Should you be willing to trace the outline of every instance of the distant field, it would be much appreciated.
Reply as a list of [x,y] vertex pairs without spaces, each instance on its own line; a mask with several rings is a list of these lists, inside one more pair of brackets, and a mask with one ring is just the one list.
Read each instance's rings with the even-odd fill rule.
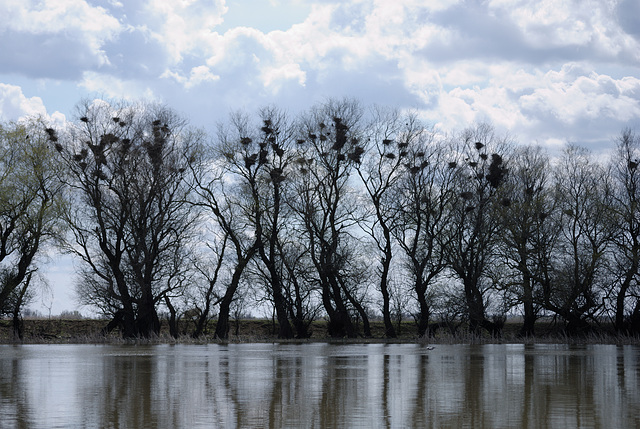
[[[536,329],[537,335],[535,339],[523,339],[516,337],[521,324],[515,321],[506,323],[501,339],[487,336],[474,337],[461,328],[455,337],[445,330],[440,329],[434,338],[418,339],[415,323],[403,321],[397,339],[389,340],[384,338],[384,326],[382,321],[371,321],[372,338],[344,339],[348,342],[378,342],[382,341],[448,343],[467,343],[471,342],[484,343],[502,342],[506,343],[539,342],[556,342],[563,343],[570,342],[640,344],[640,338],[614,336],[606,332],[591,334],[586,337],[570,338],[563,335],[556,326],[548,322],[539,322]],[[108,322],[103,320],[77,319],[25,319],[24,324],[24,343],[90,343],[117,342],[122,341],[119,331],[114,331],[106,337],[99,333]],[[277,341],[277,326],[271,320],[257,319],[248,319],[232,322],[229,338],[229,342],[264,342]],[[184,335],[176,341],[181,342],[213,342],[213,333],[215,329],[215,321],[211,321],[208,335],[197,340],[191,339],[189,335],[194,326],[185,323],[180,328]],[[332,339],[327,336],[326,321],[317,321],[312,324],[312,337],[306,341],[327,341]],[[10,320],[0,320],[0,343],[12,343],[12,325]],[[162,325],[160,337],[155,342],[175,342],[169,335],[166,321]]]

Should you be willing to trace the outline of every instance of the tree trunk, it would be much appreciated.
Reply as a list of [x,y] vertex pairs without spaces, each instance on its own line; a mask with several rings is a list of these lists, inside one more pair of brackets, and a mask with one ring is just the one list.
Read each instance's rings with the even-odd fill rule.
[[179,332],[177,324],[176,310],[174,306],[172,305],[170,300],[168,296],[164,296],[165,303],[170,313],[170,316],[168,321],[169,329],[170,334],[172,338],[179,338]]
[[342,282],[341,285],[349,301],[354,307],[362,319],[363,323],[363,331],[365,337],[372,337],[371,332],[370,325],[368,317],[364,308],[358,300],[353,297],[346,287]]
[[137,335],[144,338],[150,338],[154,336],[158,336],[160,332],[160,323],[156,309],[155,304],[151,298],[148,295],[138,306],[138,314],[135,322]]
[[523,297],[524,315],[523,324],[520,330],[519,335],[522,337],[530,337],[535,335],[534,328],[536,317],[534,306],[531,279],[528,275],[523,276]]
[[14,339],[22,341],[23,340],[24,324],[23,320],[20,316],[18,312],[14,312],[12,320],[13,336]]
[[469,322],[469,330],[474,334],[479,334],[480,328],[485,326],[487,321],[485,315],[484,301],[483,303],[482,296],[477,286],[477,282],[470,278],[463,279]]
[[295,300],[295,304],[291,310],[292,314],[292,319],[293,323],[296,333],[296,338],[301,339],[305,339],[310,337],[309,327],[310,323],[305,320],[302,299],[300,292],[300,286],[294,278]]
[[192,334],[192,338],[197,338],[205,333],[205,329],[209,318],[210,307],[210,303],[208,301],[205,305],[205,309],[200,312],[197,319],[195,328]]
[[229,336],[230,326],[229,322],[230,318],[230,307],[236,292],[239,286],[241,276],[244,269],[255,252],[255,245],[253,249],[249,251],[246,257],[239,261],[235,268],[231,281],[220,304],[218,319],[214,336],[215,339],[227,340]]
[[418,327],[418,334],[420,338],[424,337],[428,331],[428,325],[430,317],[430,308],[424,295],[424,288],[419,280],[420,285],[416,285],[416,290],[418,294],[419,311],[417,323]]
[[306,339],[310,337],[311,335],[308,328],[309,328],[309,324],[304,322],[305,321],[301,318],[295,317],[294,319],[293,317],[293,322],[296,333],[296,338],[299,339]]
[[591,327],[588,322],[578,315],[573,313],[569,313],[565,318],[567,320],[567,324],[565,329],[568,335],[580,335],[585,334],[591,331]]
[[278,321],[278,338],[285,339],[289,339],[294,337],[294,333],[289,320],[287,311],[286,304],[284,297],[282,293],[280,285],[274,285],[274,303],[276,312],[276,316]]
[[330,286],[328,286],[332,292],[333,301],[335,304],[335,309],[332,308],[333,312],[329,314],[330,319],[329,328],[329,335],[335,338],[343,338],[341,337],[355,338],[357,335],[351,319],[341,294],[341,289],[336,279],[328,279]]
[[640,335],[640,299],[637,299],[636,304],[629,318],[628,324],[628,328],[627,328],[629,335]]
[[630,286],[634,276],[633,273],[637,272],[637,268],[632,267],[626,274],[618,292],[616,298],[615,328],[616,332],[621,333],[625,332],[628,328],[624,317],[625,313],[625,301],[627,296],[627,292]]
[[380,288],[383,299],[383,317],[385,328],[385,336],[388,338],[396,338],[397,336],[391,317],[390,310],[390,294],[388,288],[388,276],[391,259],[391,250],[387,248],[386,255],[382,260],[382,272],[380,280]]
[[220,303],[219,313],[215,331],[214,335],[214,339],[227,340],[229,336],[230,326],[229,322],[230,316],[230,306],[234,295],[238,285],[230,285],[227,289],[225,295]]

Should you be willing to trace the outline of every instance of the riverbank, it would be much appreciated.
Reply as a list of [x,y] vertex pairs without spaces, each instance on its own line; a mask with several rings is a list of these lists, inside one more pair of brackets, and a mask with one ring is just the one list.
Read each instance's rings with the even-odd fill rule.
[[[367,338],[361,337],[353,339],[335,339],[327,336],[326,322],[321,320],[313,322],[311,329],[312,334],[310,338],[302,340],[280,340],[275,333],[277,327],[271,320],[257,319],[246,319],[232,323],[228,342],[334,342],[357,343],[422,343],[443,344],[474,343],[480,344],[505,343],[618,344],[640,344],[640,337],[615,335],[612,331],[605,329],[585,335],[569,337],[562,332],[560,328],[551,322],[539,322],[535,337],[523,338],[517,335],[521,325],[516,322],[506,322],[502,336],[498,338],[485,334],[478,336],[472,335],[462,328],[454,335],[442,329],[430,338],[419,338],[415,324],[411,322],[405,322],[400,326],[398,338],[392,339],[384,338],[384,324],[380,321],[371,321],[372,336]],[[123,340],[117,330],[105,336],[100,332],[109,322],[104,320],[78,319],[24,319],[23,340],[17,341],[13,337],[11,320],[0,320],[0,343],[5,344],[19,343],[30,344],[52,343],[56,344],[71,343],[118,343],[133,342],[156,343],[192,343],[197,344],[221,342],[212,338],[215,327],[215,321],[210,322],[209,334],[195,340],[189,336],[190,328],[186,323],[181,327],[184,333],[177,340],[169,335],[166,323],[162,324],[160,336],[151,340]]]

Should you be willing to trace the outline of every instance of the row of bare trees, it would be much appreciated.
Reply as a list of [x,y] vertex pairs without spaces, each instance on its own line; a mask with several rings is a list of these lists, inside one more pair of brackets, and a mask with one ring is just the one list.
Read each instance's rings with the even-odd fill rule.
[[[541,147],[517,144],[487,124],[478,124],[455,134],[443,135],[425,125],[416,114],[378,107],[366,107],[351,99],[329,100],[293,117],[277,107],[265,107],[254,114],[236,112],[219,125],[213,137],[192,128],[168,107],[145,103],[86,101],[78,106],[77,119],[60,129],[31,125],[41,136],[58,180],[42,186],[50,202],[62,195],[51,230],[82,263],[77,289],[80,300],[112,318],[106,329],[120,328],[125,337],[156,335],[160,329],[159,312],[166,312],[172,336],[181,334],[179,320],[189,321],[192,336],[206,335],[210,320],[217,319],[214,337],[229,338],[233,313],[250,309],[273,314],[280,338],[309,337],[312,320],[326,316],[329,336],[338,337],[371,336],[370,317],[382,315],[387,337],[395,337],[403,315],[413,315],[421,336],[440,326],[466,326],[472,331],[499,334],[507,314],[523,315],[521,335],[534,335],[537,318],[556,315],[570,333],[581,333],[609,322],[619,332],[640,333],[640,304],[638,282],[640,263],[640,138],[631,131],[623,130],[608,161],[601,162],[585,149],[569,144],[561,155],[552,159]],[[3,233],[10,223],[10,191],[3,186]]]

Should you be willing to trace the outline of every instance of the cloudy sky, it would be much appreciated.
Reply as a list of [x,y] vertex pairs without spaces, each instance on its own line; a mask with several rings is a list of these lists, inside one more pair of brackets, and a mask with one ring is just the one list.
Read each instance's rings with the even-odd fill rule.
[[127,0],[5,0],[0,3],[0,117],[5,120],[33,113],[46,114],[60,120],[72,117],[74,105],[83,97],[145,98],[164,102],[188,117],[194,125],[209,128],[237,108],[252,110],[271,102],[296,112],[328,97],[354,96],[362,101],[420,110],[426,120],[447,130],[459,129],[477,121],[491,121],[498,129],[508,131],[520,141],[556,147],[570,141],[597,149],[608,144],[623,127],[640,128],[640,2],[636,0],[387,0],[372,1],[240,0]]
[[329,97],[353,96],[365,102],[418,110],[427,121],[447,131],[458,130],[475,122],[488,121],[523,143],[537,142],[555,151],[570,140],[598,151],[607,149],[624,126],[640,130],[640,2],[636,0],[362,0],[347,1],[265,0],[2,0],[0,4],[0,117],[12,121],[28,114],[44,114],[59,122],[72,117],[74,105],[83,97],[144,98],[164,102],[189,118],[194,125],[208,129],[238,107],[251,111],[271,102],[295,113]]

